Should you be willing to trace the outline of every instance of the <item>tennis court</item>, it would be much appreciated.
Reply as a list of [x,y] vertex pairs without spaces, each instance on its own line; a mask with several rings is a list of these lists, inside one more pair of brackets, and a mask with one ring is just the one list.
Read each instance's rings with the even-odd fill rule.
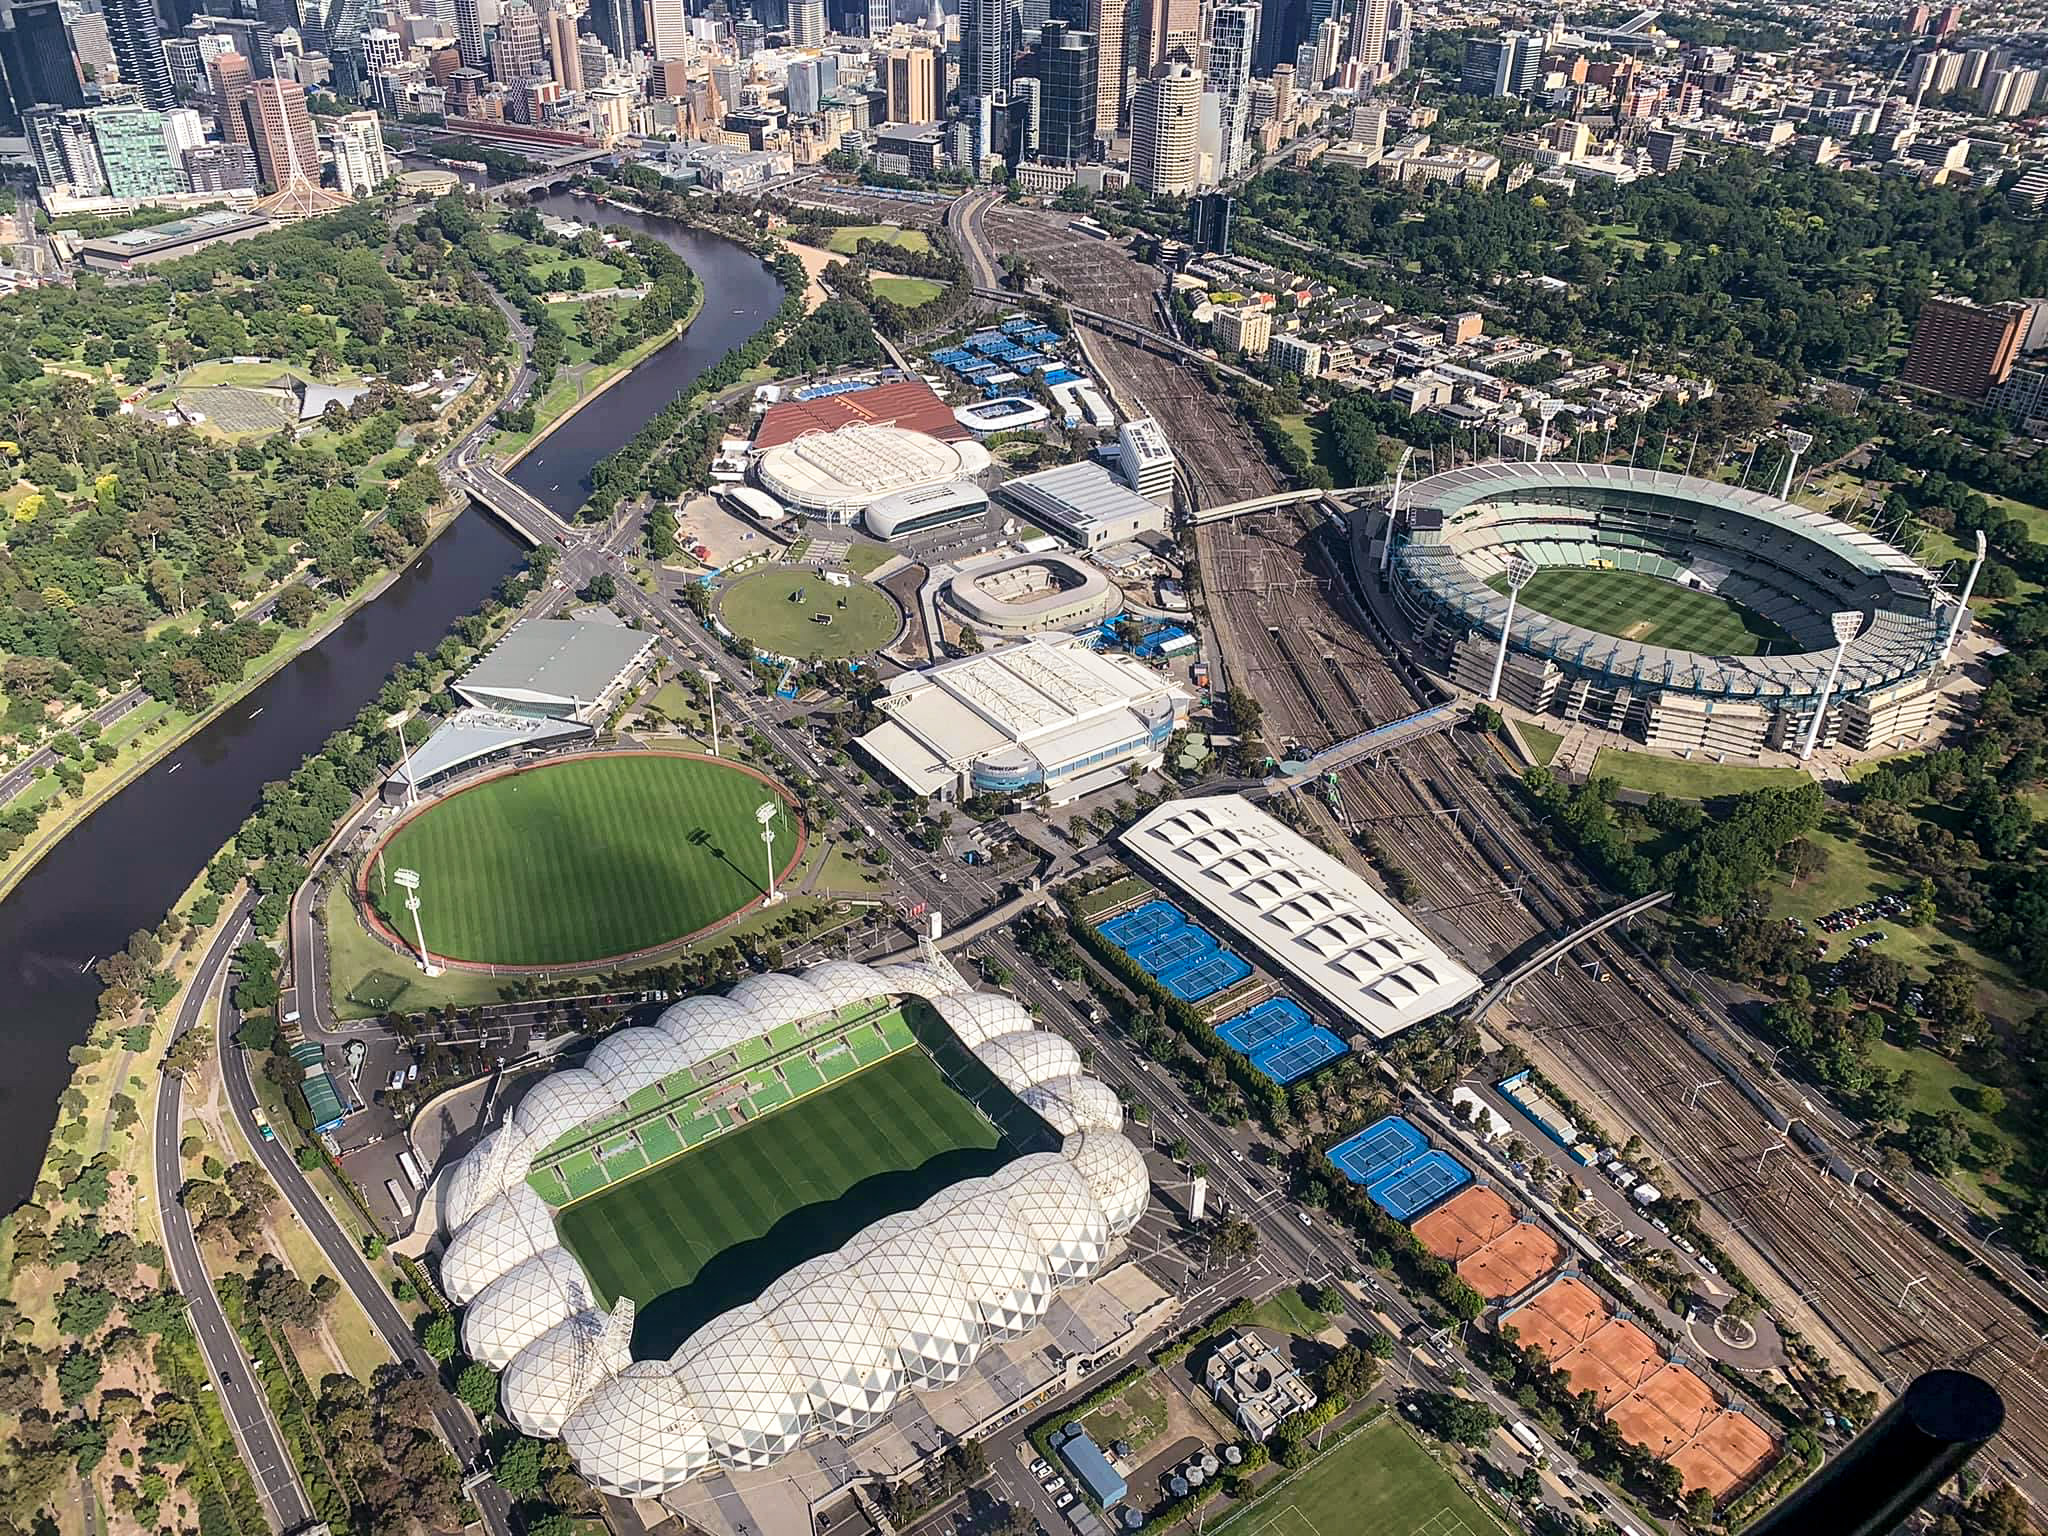
[[1472,1181],[1471,1171],[1445,1151],[1432,1150],[1397,1169],[1382,1176],[1367,1187],[1367,1197],[1397,1220],[1408,1221]]
[[1159,976],[1196,957],[1217,951],[1220,947],[1216,939],[1205,930],[1194,926],[1182,925],[1127,951],[1131,958],[1150,974]]
[[1427,1140],[1413,1124],[1401,1116],[1387,1116],[1331,1148],[1327,1154],[1330,1160],[1349,1181],[1358,1185],[1368,1185],[1381,1175],[1419,1156],[1428,1149]]
[[1154,900],[1102,924],[1099,931],[1126,952],[1189,922],[1187,915],[1173,903],[1163,900]]
[[1312,1024],[1270,1044],[1250,1057],[1253,1067],[1276,1082],[1284,1085],[1295,1081],[1328,1062],[1345,1055],[1345,1046],[1336,1036],[1318,1026]]
[[1548,1232],[1528,1222],[1517,1221],[1506,1201],[1493,1190],[1475,1184],[1411,1224],[1412,1232],[1431,1254],[1454,1265],[1459,1276],[1491,1301],[1518,1294],[1555,1269],[1563,1258],[1563,1248]]
[[1228,1020],[1217,1028],[1218,1036],[1226,1045],[1248,1056],[1294,1031],[1311,1026],[1309,1016],[1299,1004],[1288,998],[1271,998]]
[[1180,1000],[1192,1003],[1214,995],[1250,977],[1252,969],[1249,963],[1228,950],[1216,949],[1157,976],[1159,983]]

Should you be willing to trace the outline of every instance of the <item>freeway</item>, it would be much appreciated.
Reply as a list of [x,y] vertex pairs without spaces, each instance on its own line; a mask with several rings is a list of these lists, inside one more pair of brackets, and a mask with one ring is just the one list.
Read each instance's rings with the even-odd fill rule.
[[[269,1519],[278,1531],[292,1531],[312,1520],[314,1512],[293,1465],[267,1399],[225,1315],[200,1256],[188,1217],[180,1201],[181,1079],[166,1075],[162,1080],[153,1132],[153,1153],[159,1217],[172,1285],[187,1298],[192,1326],[214,1388]],[[220,996],[234,943],[243,934],[253,895],[239,904],[194,974],[170,1035],[174,1041],[197,1023],[208,1001]]]

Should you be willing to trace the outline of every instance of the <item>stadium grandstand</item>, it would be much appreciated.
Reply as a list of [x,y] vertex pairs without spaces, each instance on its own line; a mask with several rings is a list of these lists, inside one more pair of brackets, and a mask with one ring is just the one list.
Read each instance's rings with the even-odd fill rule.
[[861,423],[799,436],[759,452],[753,469],[760,486],[790,510],[837,524],[851,523],[871,506],[904,493],[974,481],[992,464],[988,451],[972,440],[947,441],[928,433],[899,426]]
[[1672,473],[1609,465],[1551,462],[1482,464],[1428,477],[1404,495],[1392,559],[1395,598],[1415,627],[1418,655],[1464,688],[1487,694],[1507,606],[1509,557],[1519,554],[1536,570],[1515,608],[1500,697],[1518,708],[1629,735],[1659,750],[1724,758],[1796,749],[1825,691],[1836,646],[1835,615],[1855,620],[1818,740],[1863,752],[1915,738],[1934,719],[1952,599],[1935,575],[1869,531],[1765,493]]
[[1170,885],[1230,928],[1292,980],[1316,995],[1376,1042],[1453,1007],[1480,989],[1476,976],[1448,956],[1410,918],[1361,877],[1239,794],[1166,802],[1136,822],[1120,836],[1125,848]]
[[964,569],[949,578],[939,593],[942,605],[981,632],[1020,635],[1051,629],[1073,629],[1110,619],[1123,608],[1123,593],[1098,570],[1074,557],[1051,551],[1017,555]]

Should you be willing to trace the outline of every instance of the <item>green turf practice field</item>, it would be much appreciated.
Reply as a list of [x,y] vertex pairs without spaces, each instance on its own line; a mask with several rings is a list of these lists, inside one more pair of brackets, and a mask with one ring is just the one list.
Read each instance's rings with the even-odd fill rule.
[[988,1174],[1008,1161],[994,1129],[948,1086],[923,1050],[907,1048],[838,1083],[559,1211],[558,1232],[608,1306],[621,1294],[641,1304],[634,1352],[666,1354],[702,1321],[756,1296],[770,1281],[800,1262],[835,1248],[874,1220],[909,1209],[960,1179]]
[[904,308],[916,308],[940,296],[944,291],[944,285],[928,279],[878,274],[870,274],[870,284],[877,297],[890,301]]
[[1287,1478],[1241,1512],[1210,1527],[1213,1532],[1241,1536],[1343,1536],[1371,1531],[1376,1536],[1499,1536],[1504,1527],[1468,1495],[1397,1420],[1385,1416]]
[[[723,622],[737,634],[776,655],[831,659],[866,655],[886,645],[898,631],[898,609],[882,590],[858,579],[846,587],[832,585],[815,569],[791,565],[774,565],[743,575],[721,593],[718,610]],[[799,592],[802,602],[791,600]]]
[[[760,897],[767,872],[755,809],[771,800],[778,808],[774,853],[780,874],[795,857],[799,841],[792,811],[753,775],[709,759],[621,752],[563,762],[486,781],[434,805],[400,829],[382,851],[382,868],[418,870],[424,931],[429,949],[454,959],[510,965],[566,965],[630,953],[696,932]],[[367,875],[368,895],[385,922],[409,942],[414,934],[399,885],[384,886],[374,861]]]
[[909,251],[926,252],[930,250],[930,240],[921,230],[901,228],[886,224],[842,226],[835,230],[828,243],[828,249],[838,254],[855,254],[861,240],[873,240],[895,245]]
[[[1718,656],[1750,655],[1764,650],[1781,653],[1798,648],[1792,638],[1770,621],[1730,601],[1634,571],[1551,566],[1540,568],[1522,592],[1521,605],[1564,622],[1601,633],[1667,648]],[[1497,592],[1506,592],[1505,576],[1497,576],[1489,583]]]

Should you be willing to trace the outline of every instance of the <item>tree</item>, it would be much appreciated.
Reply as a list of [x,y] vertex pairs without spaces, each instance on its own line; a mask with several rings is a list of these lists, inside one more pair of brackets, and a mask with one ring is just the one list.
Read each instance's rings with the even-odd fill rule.
[[452,1319],[443,1314],[435,1313],[430,1316],[423,1325],[420,1338],[421,1346],[431,1358],[444,1365],[452,1359],[457,1351],[458,1343],[455,1325]]
[[1320,1385],[1321,1395],[1326,1398],[1341,1397],[1356,1401],[1369,1392],[1377,1379],[1380,1367],[1377,1359],[1365,1349],[1347,1345],[1329,1358],[1321,1369]]
[[1484,1445],[1500,1422],[1497,1415],[1480,1403],[1448,1393],[1422,1393],[1413,1398],[1416,1422],[1427,1432],[1439,1439],[1474,1447]]
[[485,1363],[473,1361],[464,1367],[457,1379],[456,1394],[470,1409],[479,1421],[487,1420],[497,1409],[499,1394],[499,1375]]
[[515,1500],[524,1501],[534,1498],[540,1490],[545,1446],[541,1442],[521,1435],[497,1453],[493,1465],[493,1476],[500,1486]]

